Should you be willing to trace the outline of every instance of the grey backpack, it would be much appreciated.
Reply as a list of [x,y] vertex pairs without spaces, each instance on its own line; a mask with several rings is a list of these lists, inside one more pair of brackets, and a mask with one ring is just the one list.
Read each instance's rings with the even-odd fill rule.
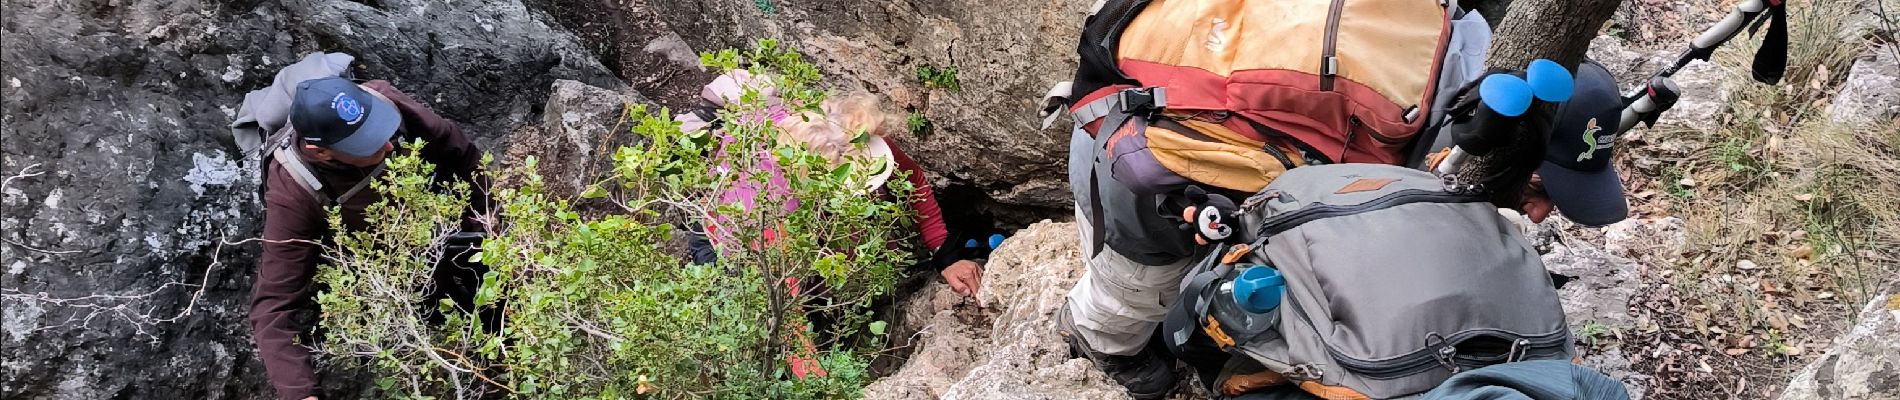
[[[1481,196],[1447,192],[1439,178],[1426,172],[1389,165],[1341,164],[1294,168],[1240,204],[1238,245],[1221,245],[1195,268],[1177,305],[1164,324],[1165,339],[1172,348],[1201,343],[1229,355],[1218,376],[1203,373],[1203,382],[1228,395],[1287,384],[1324,398],[1393,398],[1426,392],[1460,371],[1520,360],[1569,360],[1574,352],[1561,305],[1540,258],[1514,226]],[[1273,268],[1285,282],[1277,307],[1262,313],[1245,312],[1235,300],[1235,278],[1251,268]]]

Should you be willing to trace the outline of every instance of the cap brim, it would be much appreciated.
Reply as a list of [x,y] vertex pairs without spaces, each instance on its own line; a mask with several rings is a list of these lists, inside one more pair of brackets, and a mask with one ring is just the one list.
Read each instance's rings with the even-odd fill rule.
[[897,167],[891,148],[884,138],[874,136],[870,142],[865,145],[863,156],[873,165],[879,165],[883,170],[869,176],[865,184],[866,190],[873,191],[882,188],[892,175]]
[[1628,205],[1621,180],[1614,167],[1607,167],[1599,171],[1574,171],[1549,162],[1544,162],[1538,173],[1553,204],[1565,217],[1577,223],[1588,226],[1603,226],[1623,220],[1628,217]]
[[370,96],[374,101],[374,107],[367,110],[363,124],[353,133],[342,141],[328,146],[329,149],[354,157],[369,157],[381,149],[397,131],[402,121],[394,105],[390,102],[374,96]]

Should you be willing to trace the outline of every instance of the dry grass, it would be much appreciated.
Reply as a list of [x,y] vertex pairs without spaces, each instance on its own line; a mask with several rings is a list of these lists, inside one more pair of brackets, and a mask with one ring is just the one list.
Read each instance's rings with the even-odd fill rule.
[[1655,375],[1650,398],[1767,398],[1775,395],[1790,373],[1820,354],[1882,281],[1895,278],[1900,251],[1900,122],[1844,126],[1826,121],[1825,109],[1845,79],[1854,57],[1865,52],[1867,44],[1836,39],[1840,26],[1839,12],[1855,5],[1849,0],[1790,1],[1790,52],[1788,72],[1781,85],[1769,86],[1752,82],[1747,71],[1754,46],[1738,43],[1718,53],[1732,94],[1729,109],[1710,133],[1685,129],[1659,129],[1645,135],[1653,145],[1631,149],[1632,156],[1675,160],[1667,164],[1624,162],[1651,178],[1637,178],[1633,190],[1659,193],[1639,202],[1639,208],[1682,217],[1687,225],[1689,251],[1646,273],[1650,283],[1638,297],[1635,310],[1656,325],[1639,339],[1625,343],[1624,352],[1665,355],[1638,360],[1639,370]]

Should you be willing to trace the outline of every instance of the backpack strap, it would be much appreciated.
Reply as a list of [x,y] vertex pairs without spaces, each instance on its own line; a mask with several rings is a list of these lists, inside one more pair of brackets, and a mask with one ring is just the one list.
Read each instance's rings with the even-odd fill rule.
[[335,199],[337,204],[342,204],[369,186],[386,168],[387,163],[380,163],[360,181],[351,188]]
[[360,181],[337,197],[331,198],[323,192],[323,183],[314,176],[309,167],[291,147],[287,145],[277,147],[271,154],[291,173],[294,182],[325,206],[344,203],[369,186],[373,180],[386,170],[387,163],[379,164]]
[[1166,89],[1162,87],[1142,87],[1125,89],[1097,99],[1074,109],[1071,113],[1077,127],[1101,120],[1105,121],[1098,130],[1098,135],[1115,132],[1130,114],[1160,110],[1167,105]]
[[309,169],[308,165],[288,146],[279,146],[272,153],[273,157],[292,175],[293,181],[324,205],[330,205],[332,199],[322,192],[323,185]]

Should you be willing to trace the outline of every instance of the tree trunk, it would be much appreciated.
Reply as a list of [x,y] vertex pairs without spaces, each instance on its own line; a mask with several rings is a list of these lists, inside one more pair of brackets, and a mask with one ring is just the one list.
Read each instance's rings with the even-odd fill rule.
[[[1471,0],[1480,12],[1504,8],[1502,21],[1495,20],[1493,40],[1485,66],[1492,69],[1520,70],[1537,58],[1551,59],[1573,72],[1585,56],[1591,42],[1622,0]],[[1477,158],[1459,180],[1484,186],[1493,203],[1501,207],[1517,208],[1523,200],[1522,195],[1534,172],[1541,163],[1556,109],[1555,105],[1545,104],[1529,112],[1512,133],[1515,140],[1485,156]],[[1499,17],[1486,12],[1487,19]]]
[[[1585,55],[1590,43],[1620,4],[1621,0],[1510,0],[1507,8],[1508,12],[1494,28],[1493,40],[1486,66],[1492,68],[1521,69],[1531,61],[1540,58],[1550,59],[1574,71]],[[1505,0],[1479,1],[1480,10],[1488,3],[1497,3]]]

